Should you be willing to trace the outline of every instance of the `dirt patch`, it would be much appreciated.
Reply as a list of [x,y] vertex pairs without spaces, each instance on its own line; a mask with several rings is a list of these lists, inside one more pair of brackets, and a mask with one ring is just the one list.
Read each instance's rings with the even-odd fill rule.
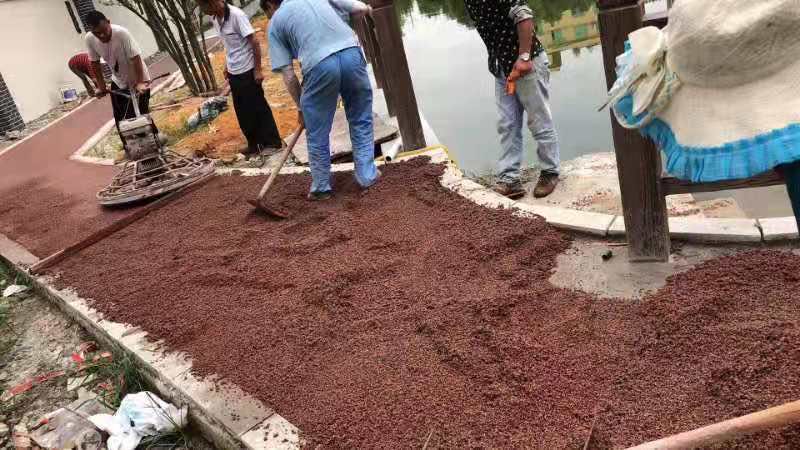
[[[194,133],[180,140],[175,146],[176,151],[185,155],[193,154],[230,161],[234,160],[237,154],[248,145],[241,131],[231,101],[229,101],[229,109],[205,127]],[[262,68],[265,76],[264,85],[265,96],[272,111],[282,137],[286,139],[297,127],[297,109],[282,80],[282,76],[271,71],[267,41],[264,30],[268,30],[268,19],[262,15],[253,20],[253,27],[261,30],[257,32],[257,38],[261,45],[262,53]],[[224,83],[225,51],[221,48],[213,53],[210,59],[217,80]],[[295,70],[300,73],[298,65]]]
[[[748,252],[712,261],[670,279],[665,288],[639,302],[609,300],[555,287],[547,281],[559,255],[571,241],[539,219],[525,219],[477,206],[443,189],[436,180],[443,168],[418,160],[384,167],[381,183],[363,195],[346,172],[335,174],[337,197],[328,203],[305,202],[308,176],[282,176],[271,200],[294,212],[293,219],[276,223],[253,215],[246,200],[256,193],[263,178],[222,177],[58,266],[61,286],[73,286],[111,320],[138,324],[176,349],[188,351],[199,374],[218,374],[251,392],[302,429],[310,443],[332,448],[378,448],[421,447],[430,435],[429,448],[580,448],[595,417],[601,447],[627,446],[798,398],[800,367],[799,255],[774,251]],[[737,445],[748,448],[796,448],[800,443],[800,426],[738,440]]]

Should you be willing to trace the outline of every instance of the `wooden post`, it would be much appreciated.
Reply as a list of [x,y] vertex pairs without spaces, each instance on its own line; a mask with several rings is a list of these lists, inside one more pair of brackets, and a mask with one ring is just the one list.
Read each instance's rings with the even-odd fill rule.
[[[669,259],[670,247],[666,199],[662,192],[661,182],[662,168],[660,153],[650,141],[644,138],[635,130],[628,130],[620,126],[612,114],[612,128],[627,236],[631,261],[665,261]],[[642,27],[644,8],[643,0],[598,0],[599,13],[598,18],[607,84],[609,89],[616,79],[615,66],[615,58],[624,51],[624,45],[629,33]]]
[[364,21],[366,32],[373,57],[372,64],[378,88],[383,90],[384,97],[386,101],[388,112],[390,117],[396,117],[397,115],[394,99],[391,94],[391,90],[386,74],[386,68],[384,62],[385,55],[383,54],[378,41],[375,24],[373,18],[367,17]]
[[404,47],[400,25],[392,0],[374,0],[370,2],[373,7],[373,15],[385,81],[384,91],[396,110],[398,122],[405,151],[416,150],[426,147],[419,111]]

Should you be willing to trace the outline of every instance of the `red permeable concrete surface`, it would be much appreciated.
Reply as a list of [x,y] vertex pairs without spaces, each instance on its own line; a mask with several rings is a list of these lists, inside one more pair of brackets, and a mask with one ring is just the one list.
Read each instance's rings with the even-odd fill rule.
[[[429,435],[428,448],[581,448],[593,422],[597,419],[595,448],[620,448],[798,399],[800,380],[800,283],[798,255],[774,251],[752,252],[712,261],[672,278],[663,289],[641,301],[603,299],[553,286],[548,280],[558,256],[570,246],[570,239],[538,219],[526,219],[478,206],[440,187],[437,178],[443,170],[419,160],[386,166],[380,183],[363,194],[353,183],[351,173],[338,173],[335,178],[336,198],[319,204],[304,200],[310,182],[307,176],[281,176],[267,200],[295,214],[287,221],[269,221],[255,214],[246,200],[255,196],[264,178],[221,177],[53,268],[62,287],[72,286],[108,319],[138,325],[174,349],[188,352],[198,374],[215,374],[244,388],[299,427],[312,448],[422,448]],[[800,427],[794,426],[739,440],[736,448],[799,448]]]
[[[38,257],[44,258],[86,237],[130,213],[131,208],[109,210],[100,206],[96,200],[96,193],[109,183],[118,169],[74,161],[68,158],[75,152],[106,123],[113,118],[109,97],[89,103],[61,120],[42,130],[6,153],[0,156],[0,233],[21,244]],[[153,76],[175,70],[175,64],[167,57],[150,67]]]

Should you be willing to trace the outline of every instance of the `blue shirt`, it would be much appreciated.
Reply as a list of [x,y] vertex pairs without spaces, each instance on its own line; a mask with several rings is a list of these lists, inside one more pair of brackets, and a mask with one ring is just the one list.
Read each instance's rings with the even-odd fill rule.
[[[326,57],[345,49],[359,46],[355,33],[343,19],[347,12],[333,6],[331,0],[284,0],[272,18],[269,25],[269,42],[272,71],[278,71],[292,63],[294,59],[299,60],[305,75]],[[343,3],[339,0],[335,4]]]

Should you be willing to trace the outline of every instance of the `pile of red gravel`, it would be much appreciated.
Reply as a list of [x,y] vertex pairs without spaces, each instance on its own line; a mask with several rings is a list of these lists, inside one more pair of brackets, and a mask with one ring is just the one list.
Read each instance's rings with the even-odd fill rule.
[[[711,262],[672,278],[665,288],[641,302],[599,299],[583,293],[556,288],[548,282],[557,255],[569,247],[569,239],[540,220],[516,218],[507,212],[481,208],[443,189],[436,179],[443,169],[419,159],[386,167],[380,184],[362,195],[346,173],[336,174],[337,197],[329,203],[310,203],[303,199],[310,180],[305,176],[281,176],[273,200],[296,214],[290,221],[275,222],[255,216],[245,201],[256,193],[263,178],[220,177],[167,208],[158,211],[56,267],[62,285],[74,287],[110,319],[139,325],[176,349],[190,353],[199,374],[217,373],[255,395],[301,428],[309,442],[329,448],[382,448],[421,447],[430,434],[429,447],[580,448],[596,416],[599,447],[622,447],[800,398],[800,273],[800,255],[770,251],[745,253]],[[742,439],[735,444],[747,448],[799,448],[800,426]]]

